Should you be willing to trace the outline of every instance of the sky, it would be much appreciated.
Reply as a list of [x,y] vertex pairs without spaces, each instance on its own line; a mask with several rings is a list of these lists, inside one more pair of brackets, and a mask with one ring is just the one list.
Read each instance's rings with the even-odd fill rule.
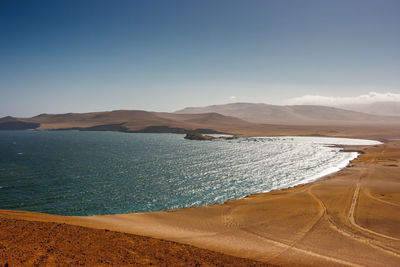
[[393,96],[393,101],[400,101],[400,1],[380,0],[338,0],[334,1],[316,0],[237,1],[208,0],[156,1],[110,0],[28,1],[0,0],[0,116],[31,116],[43,113],[83,112],[122,109],[140,109],[154,111],[173,111],[189,106],[201,106],[234,102],[251,102],[275,104],[300,103],[320,101],[322,96],[332,99],[360,99],[364,95]]

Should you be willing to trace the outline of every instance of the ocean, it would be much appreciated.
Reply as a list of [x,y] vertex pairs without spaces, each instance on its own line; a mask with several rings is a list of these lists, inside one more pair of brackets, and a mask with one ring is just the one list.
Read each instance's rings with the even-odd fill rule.
[[233,140],[195,141],[185,139],[179,134],[152,134],[108,132],[58,131],[0,131],[0,209],[25,210],[64,215],[93,215],[156,211],[206,205],[244,197],[250,194],[284,188],[311,181],[340,169],[357,156],[357,152],[342,152],[332,144],[376,145],[378,141],[351,139],[311,137],[271,137],[241,138]]

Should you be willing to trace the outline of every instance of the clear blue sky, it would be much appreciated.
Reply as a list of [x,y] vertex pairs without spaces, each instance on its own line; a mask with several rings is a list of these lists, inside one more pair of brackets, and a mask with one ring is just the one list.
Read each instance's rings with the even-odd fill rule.
[[350,96],[364,94],[370,91],[400,93],[400,1],[377,0],[311,1],[304,0],[250,1],[192,1],[188,0],[176,1],[129,0],[123,1],[80,0],[76,1],[28,1],[0,0],[0,115],[29,116],[41,113],[81,112],[120,109],[142,109],[160,111],[172,111],[183,107],[245,101],[249,102],[282,103],[285,99],[310,94],[334,96]]

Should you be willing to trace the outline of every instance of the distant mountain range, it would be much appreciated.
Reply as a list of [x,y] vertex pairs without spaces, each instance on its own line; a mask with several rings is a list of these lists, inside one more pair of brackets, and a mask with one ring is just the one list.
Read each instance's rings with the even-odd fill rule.
[[118,111],[87,113],[48,114],[43,114],[30,118],[23,118],[5,117],[0,119],[0,130],[21,130],[25,129],[48,130],[61,130],[61,129],[94,131],[98,130],[132,132],[162,132],[183,133],[189,131],[198,131],[204,133],[223,132],[233,129],[254,126],[254,124],[240,119],[215,113],[195,114],[180,114],[156,112],[150,112],[138,110],[119,110]]
[[176,114],[200,114],[213,112],[228,116],[236,117],[249,122],[267,124],[294,125],[326,125],[369,124],[374,123],[385,124],[400,123],[400,116],[390,116],[376,115],[336,108],[332,107],[309,105],[304,105],[282,106],[264,104],[244,103],[233,103],[232,104],[205,106],[207,107],[190,107],[177,111]]
[[398,138],[400,131],[400,116],[381,116],[330,107],[318,106],[280,106],[263,104],[241,103],[225,104],[205,107],[191,107],[173,113],[157,112],[150,112],[139,110],[122,110],[102,112],[84,113],[50,114],[43,114],[29,118],[22,118],[8,117],[0,118],[0,130],[25,130],[29,129],[42,130],[73,130],[96,131],[110,131],[156,133],[184,133],[188,132],[213,133],[225,133],[255,135],[318,135],[341,136],[371,136],[371,129],[380,136],[389,136]]

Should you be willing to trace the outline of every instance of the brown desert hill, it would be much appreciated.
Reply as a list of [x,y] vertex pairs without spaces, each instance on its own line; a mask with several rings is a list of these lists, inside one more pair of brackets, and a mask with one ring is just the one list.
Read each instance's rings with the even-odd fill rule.
[[[376,116],[349,111],[338,114],[336,108],[327,108],[317,111],[309,106],[294,106],[290,107],[271,106],[263,104],[231,104],[222,106],[229,110],[220,114],[215,112],[194,114],[179,113],[149,112],[141,110],[121,110],[102,112],[55,114],[43,114],[30,118],[16,118],[8,116],[0,119],[0,130],[26,130],[30,129],[43,130],[74,130],[97,131],[110,131],[156,133],[179,133],[196,132],[205,134],[224,133],[236,135],[257,136],[295,135],[318,136],[354,137],[372,139],[377,138],[381,140],[391,138],[400,138],[400,115],[397,120],[390,121],[394,117]],[[266,124],[250,122],[245,120],[253,120],[251,116],[266,121],[271,120],[276,124]],[[364,115],[367,119],[362,120],[359,115],[351,122],[348,116],[342,115],[341,120],[339,114],[349,114]],[[233,117],[226,114],[236,114],[242,118]],[[332,109],[336,120],[332,120]],[[221,106],[215,106],[217,110],[221,110]],[[265,110],[265,106],[271,107]],[[250,111],[245,107],[250,107]],[[239,107],[238,111],[234,110]]]
[[5,116],[7,117],[0,118],[0,123],[7,122],[16,121],[19,119],[9,116]]
[[400,124],[400,118],[395,116],[386,116],[376,115],[330,107],[310,105],[280,106],[257,103],[231,103],[233,104],[217,105],[202,107],[189,107],[175,112],[178,114],[197,114],[215,112],[223,115],[236,117],[250,122],[266,124],[293,125],[337,125],[360,124]]
[[16,125],[20,128],[26,129],[49,130],[71,129],[86,130],[105,130],[133,132],[139,131],[150,132],[182,132],[199,129],[206,130],[211,129],[216,132],[226,132],[235,129],[242,129],[253,126],[254,124],[240,119],[215,113],[195,114],[180,114],[157,112],[150,112],[139,110],[117,110],[106,112],[80,113],[52,114],[43,114],[30,118],[21,118],[5,117],[0,119],[0,129],[15,129]]
[[199,126],[204,125],[211,125],[215,126],[228,128],[235,127],[248,127],[255,126],[255,124],[246,121],[232,116],[222,115],[218,113],[213,113],[191,114],[186,114],[164,113],[157,113],[157,115],[166,119],[176,120],[182,122],[197,125]]

